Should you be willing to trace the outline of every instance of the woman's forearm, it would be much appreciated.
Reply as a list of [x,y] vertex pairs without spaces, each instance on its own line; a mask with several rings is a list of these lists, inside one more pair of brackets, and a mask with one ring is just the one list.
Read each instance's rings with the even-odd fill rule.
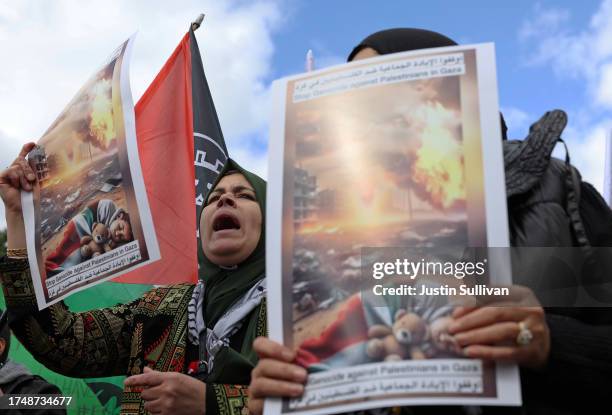
[[7,232],[7,249],[22,249],[27,247],[26,242],[25,227],[23,217],[21,213],[16,213],[6,212]]
[[27,259],[0,258],[0,278],[9,315],[9,323],[14,334],[33,356],[51,370],[70,377],[98,377],[122,375],[128,366],[131,347],[131,336],[133,332],[133,311],[138,305],[140,298],[131,303],[100,309],[76,313],[70,311],[62,301],[39,311]]

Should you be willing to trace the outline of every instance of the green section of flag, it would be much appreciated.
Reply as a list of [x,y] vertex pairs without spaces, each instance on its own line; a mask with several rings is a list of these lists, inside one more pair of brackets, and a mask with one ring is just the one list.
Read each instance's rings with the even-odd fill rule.
[[[71,396],[73,399],[68,411],[69,415],[85,414],[96,415],[119,414],[120,400],[120,392],[123,388],[124,376],[82,379],[63,376],[48,369],[34,359],[24,346],[13,336],[9,358],[28,367],[32,373],[41,376],[61,389],[64,396]],[[65,302],[72,312],[77,312],[113,306],[119,303],[127,303],[139,297],[153,286],[149,285],[128,284],[105,282],[72,295]],[[0,307],[4,309],[5,305],[4,297],[0,295]],[[96,394],[92,388],[98,392]]]

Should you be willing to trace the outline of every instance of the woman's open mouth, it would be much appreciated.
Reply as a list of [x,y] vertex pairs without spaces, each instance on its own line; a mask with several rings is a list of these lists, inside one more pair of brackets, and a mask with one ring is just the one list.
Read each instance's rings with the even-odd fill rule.
[[241,228],[240,222],[236,216],[232,214],[228,213],[221,213],[214,219],[213,224],[213,232],[228,230],[236,230]]

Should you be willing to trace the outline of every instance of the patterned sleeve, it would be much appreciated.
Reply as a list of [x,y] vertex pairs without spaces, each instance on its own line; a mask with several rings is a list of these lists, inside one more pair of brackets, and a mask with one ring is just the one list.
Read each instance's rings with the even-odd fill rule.
[[133,309],[139,300],[129,304],[73,314],[62,301],[39,312],[37,305],[27,260],[21,260],[2,258],[0,262],[0,277],[9,315],[10,327],[19,340],[37,360],[53,371],[72,377],[98,377],[124,375],[128,365],[133,321]]
[[248,414],[248,386],[244,385],[233,385],[208,383],[206,393],[206,415],[241,415]]

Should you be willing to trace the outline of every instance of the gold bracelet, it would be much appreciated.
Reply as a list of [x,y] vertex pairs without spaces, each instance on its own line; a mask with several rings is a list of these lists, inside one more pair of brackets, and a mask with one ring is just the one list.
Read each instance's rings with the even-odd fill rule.
[[7,248],[7,257],[13,259],[22,259],[27,258],[27,250],[26,248],[22,248],[14,249],[9,248],[8,250]]

